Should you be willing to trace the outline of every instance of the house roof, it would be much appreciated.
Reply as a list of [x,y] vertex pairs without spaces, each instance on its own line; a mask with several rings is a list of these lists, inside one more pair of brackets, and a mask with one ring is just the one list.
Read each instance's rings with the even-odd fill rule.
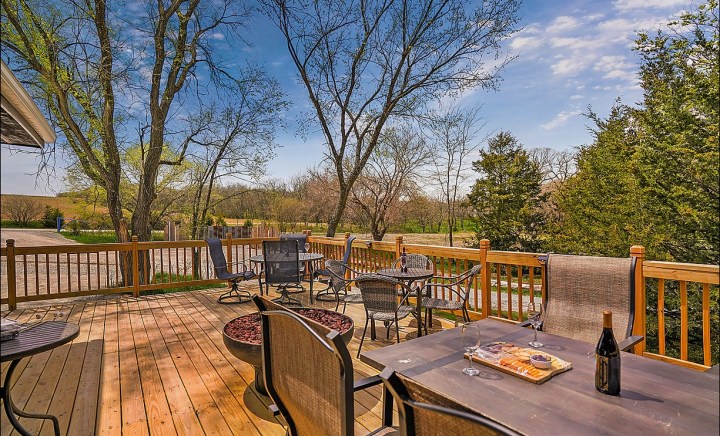
[[30,96],[6,64],[0,60],[0,87],[1,99],[0,122],[0,142],[6,144],[42,148],[44,144],[54,142],[56,138],[55,133]]

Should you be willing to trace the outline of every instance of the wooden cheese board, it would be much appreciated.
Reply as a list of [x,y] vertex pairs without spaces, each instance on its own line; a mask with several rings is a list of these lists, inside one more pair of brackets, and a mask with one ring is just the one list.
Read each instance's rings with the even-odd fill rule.
[[[552,377],[560,373],[570,370],[572,367],[571,363],[552,355],[538,349],[519,347],[511,343],[505,342],[491,342],[478,347],[477,351],[472,356],[473,361],[499,370],[506,373],[537,384],[543,383]],[[537,368],[531,363],[530,356],[540,355],[550,359],[550,366],[546,369]],[[468,355],[466,352],[465,356],[467,359]]]

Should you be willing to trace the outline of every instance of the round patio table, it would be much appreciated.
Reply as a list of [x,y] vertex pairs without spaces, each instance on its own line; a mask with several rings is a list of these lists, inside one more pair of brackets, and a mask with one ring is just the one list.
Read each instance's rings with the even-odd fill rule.
[[22,436],[31,434],[21,426],[15,415],[26,418],[47,419],[52,420],[55,435],[60,435],[59,422],[55,416],[47,414],[33,414],[25,412],[17,408],[12,401],[10,388],[13,372],[22,359],[54,348],[71,341],[79,335],[79,329],[77,325],[61,321],[49,321],[39,323],[20,332],[17,337],[3,342],[0,348],[0,362],[11,361],[0,390],[6,413],[11,424]]
[[[325,255],[318,253],[306,253],[299,253],[299,262],[305,262],[308,267],[310,290],[310,304],[313,304],[313,278],[314,264],[315,262],[323,259]],[[247,259],[254,263],[258,263],[263,264],[264,260],[264,255],[256,255],[251,257]],[[262,282],[261,280],[262,274],[258,274],[258,280],[260,288],[261,294],[262,296]]]
[[[379,275],[390,277],[406,282],[409,288],[412,288],[412,284],[416,281],[430,278],[434,275],[434,271],[430,269],[420,268],[408,268],[406,273],[399,268],[388,268],[386,269],[381,269],[376,272]],[[419,287],[417,291],[416,302],[417,336],[422,337],[422,298],[420,294],[421,290]]]

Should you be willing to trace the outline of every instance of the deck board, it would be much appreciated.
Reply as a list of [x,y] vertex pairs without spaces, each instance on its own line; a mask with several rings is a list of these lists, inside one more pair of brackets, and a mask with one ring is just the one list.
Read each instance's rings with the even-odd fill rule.
[[[192,435],[261,434],[284,434],[281,417],[272,417],[267,408],[269,400],[254,389],[254,369],[233,356],[222,344],[222,328],[232,318],[256,311],[253,304],[218,304],[216,299],[224,289],[211,290],[145,296],[138,298],[122,296],[80,300],[62,305],[46,305],[34,304],[2,315],[23,321],[65,319],[80,326],[80,334],[73,342],[22,361],[14,374],[12,394],[17,405],[30,412],[55,414],[60,420],[62,433],[75,435],[170,434]],[[365,434],[381,425],[381,387],[377,386],[355,394],[355,429],[357,434]],[[348,305],[346,313],[355,320],[354,338],[348,347],[353,360],[356,379],[378,373],[355,358],[364,322],[363,305]],[[51,422],[20,419],[32,433],[52,434]],[[378,340],[366,340],[363,349],[368,350],[396,342],[393,335],[386,341],[383,326],[378,326]],[[16,435],[3,415],[0,436]],[[334,303],[317,302],[316,306],[335,309]],[[401,336],[412,331],[404,321]],[[308,306],[307,293],[296,295]],[[2,367],[3,376],[8,367],[6,362]],[[246,288],[256,292],[257,285]]]

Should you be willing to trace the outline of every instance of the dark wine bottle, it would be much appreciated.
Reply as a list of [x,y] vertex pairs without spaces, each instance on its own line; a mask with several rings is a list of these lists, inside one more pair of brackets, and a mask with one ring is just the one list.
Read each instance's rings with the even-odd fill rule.
[[404,246],[401,255],[401,270],[403,273],[407,273],[407,259],[406,250]]
[[621,365],[620,358],[620,351],[614,336],[612,329],[612,311],[603,311],[603,330],[596,348],[596,364],[595,381],[596,389],[604,394],[617,395],[620,393]]

